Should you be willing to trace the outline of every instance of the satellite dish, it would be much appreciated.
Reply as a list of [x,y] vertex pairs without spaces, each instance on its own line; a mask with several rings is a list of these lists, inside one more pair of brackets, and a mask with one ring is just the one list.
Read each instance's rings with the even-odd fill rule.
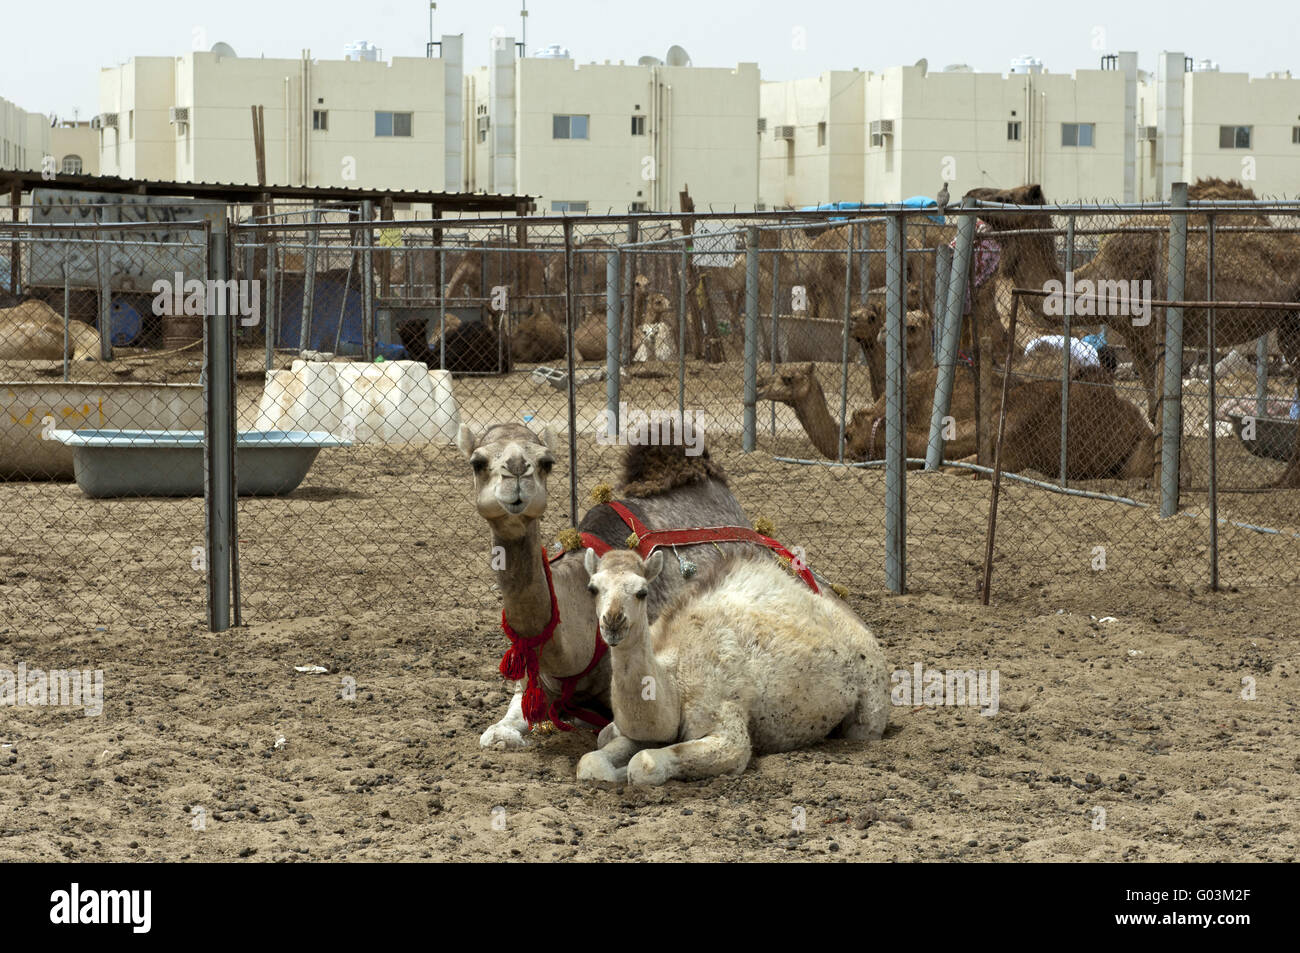
[[656,57],[646,55],[648,56],[643,56],[638,59],[638,65],[644,67],[650,67],[663,65],[663,61]]
[[665,58],[666,64],[670,66],[681,67],[691,66],[691,60],[688,54],[684,48],[678,45],[672,45],[668,51]]
[[924,56],[914,63],[914,67],[920,71],[922,77],[926,77],[928,70],[928,61]]
[[227,43],[219,41],[212,46],[210,52],[222,57],[236,58],[237,55],[234,49]]

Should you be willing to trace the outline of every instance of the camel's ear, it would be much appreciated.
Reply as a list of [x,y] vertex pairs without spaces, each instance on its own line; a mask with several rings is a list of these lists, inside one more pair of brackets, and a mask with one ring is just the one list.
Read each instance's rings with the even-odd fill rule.
[[657,577],[663,568],[664,555],[662,550],[657,550],[645,561],[644,568],[644,576],[648,583]]
[[552,452],[556,452],[556,448],[558,442],[555,434],[552,430],[549,425],[544,426],[539,436],[543,444]]
[[477,438],[472,430],[467,426],[463,424],[459,428],[457,439],[457,446],[467,458],[471,457],[477,445]]
[[594,575],[597,569],[598,558],[593,548],[586,548],[584,556],[584,566],[589,576]]

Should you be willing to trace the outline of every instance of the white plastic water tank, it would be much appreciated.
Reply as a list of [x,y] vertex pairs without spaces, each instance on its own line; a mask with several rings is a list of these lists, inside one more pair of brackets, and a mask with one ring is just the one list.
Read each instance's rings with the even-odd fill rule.
[[380,49],[367,41],[363,40],[347,44],[344,48],[345,58],[351,60],[360,60],[372,62],[378,62],[381,53]]
[[1010,74],[1041,74],[1043,71],[1043,64],[1041,60],[1035,57],[1027,55],[1013,58],[1010,65]]

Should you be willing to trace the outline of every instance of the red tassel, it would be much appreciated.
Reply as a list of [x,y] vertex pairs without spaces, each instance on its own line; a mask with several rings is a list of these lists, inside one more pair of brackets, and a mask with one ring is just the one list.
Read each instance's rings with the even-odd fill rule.
[[531,682],[524,694],[522,702],[522,712],[529,725],[540,723],[547,719],[548,706],[544,693],[539,685]]
[[512,646],[503,656],[498,669],[504,678],[513,681],[517,681],[524,678],[526,670],[523,655],[517,648]]

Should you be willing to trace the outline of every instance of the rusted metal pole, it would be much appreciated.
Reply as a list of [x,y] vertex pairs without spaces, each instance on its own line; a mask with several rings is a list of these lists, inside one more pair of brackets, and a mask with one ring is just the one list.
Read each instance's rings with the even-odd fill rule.
[[566,317],[565,321],[567,362],[567,388],[569,447],[570,521],[573,526],[578,525],[578,470],[576,428],[576,393],[575,372],[573,270],[573,250],[572,219],[565,217],[563,224],[565,280],[565,303]]
[[1010,369],[1015,345],[1015,332],[1020,300],[1020,296],[1014,296],[1010,320],[1006,363],[1003,374],[1001,402],[998,427],[994,450],[994,459],[988,521],[986,536],[986,547],[980,595],[982,605],[989,605],[993,555],[1001,477],[1002,451],[1004,439]]
[[[1210,589],[1218,592],[1219,584],[1217,489],[1217,423],[1216,406],[1217,402],[1216,385],[1216,318],[1214,309],[1208,309],[1207,314],[1208,390],[1208,477]],[[1215,296],[1215,215],[1207,215],[1207,297],[1212,301]]]

